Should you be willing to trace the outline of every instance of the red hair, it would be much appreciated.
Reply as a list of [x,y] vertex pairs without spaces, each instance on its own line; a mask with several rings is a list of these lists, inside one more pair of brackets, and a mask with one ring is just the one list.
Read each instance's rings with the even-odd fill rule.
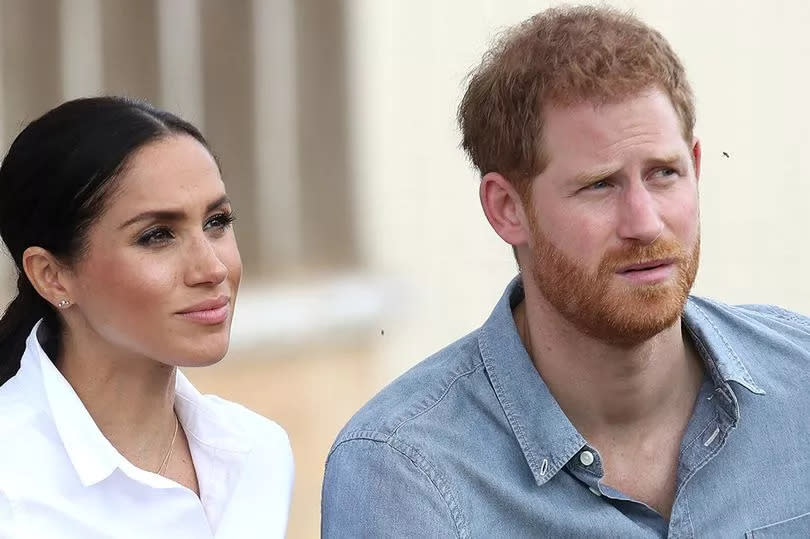
[[616,102],[656,87],[668,95],[681,122],[684,139],[691,144],[695,120],[694,99],[681,62],[662,35],[630,14],[604,7],[582,6],[547,9],[507,31],[485,55],[480,65],[470,75],[468,87],[458,110],[458,119],[462,133],[462,146],[482,176],[489,172],[497,172],[508,178],[522,192],[531,179],[543,171],[548,161],[542,147],[543,113],[547,107],[572,105],[586,101]]

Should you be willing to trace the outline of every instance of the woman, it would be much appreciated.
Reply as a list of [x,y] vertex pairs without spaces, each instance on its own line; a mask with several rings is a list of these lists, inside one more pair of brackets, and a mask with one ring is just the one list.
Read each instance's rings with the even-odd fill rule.
[[236,404],[198,393],[177,368],[215,364],[226,354],[232,315],[242,268],[232,227],[233,215],[217,163],[198,129],[170,114],[143,103],[112,97],[68,101],[30,124],[14,141],[0,168],[0,234],[16,266],[18,292],[0,322],[0,537],[189,537],[282,537],[285,531],[292,477],[292,458],[286,433],[276,424]]

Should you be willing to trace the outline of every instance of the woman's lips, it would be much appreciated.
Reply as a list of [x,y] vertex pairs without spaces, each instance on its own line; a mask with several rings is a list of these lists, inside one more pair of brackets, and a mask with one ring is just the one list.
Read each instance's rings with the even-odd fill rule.
[[209,325],[221,324],[228,318],[230,297],[225,296],[220,297],[203,301],[189,308],[177,313],[180,316],[188,320],[199,323]]
[[182,317],[195,322],[209,325],[213,325],[222,323],[227,319],[229,310],[227,304],[219,308],[178,313]]

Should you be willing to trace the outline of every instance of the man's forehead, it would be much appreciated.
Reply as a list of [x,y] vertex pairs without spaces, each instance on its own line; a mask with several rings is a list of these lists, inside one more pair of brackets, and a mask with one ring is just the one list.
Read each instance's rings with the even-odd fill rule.
[[644,153],[654,154],[650,157],[659,160],[668,160],[675,156],[688,154],[689,144],[684,140],[679,118],[666,95],[645,94],[619,103],[604,103],[584,102],[568,106],[549,107],[546,111],[542,145],[549,164],[559,158],[583,160],[605,165],[610,161],[621,160],[621,156],[628,151],[644,149]]
[[564,125],[581,128],[593,126],[595,121],[608,120],[614,123],[640,115],[647,116],[652,112],[659,121],[664,120],[679,124],[678,114],[668,95],[659,89],[652,88],[617,99],[606,100],[599,98],[582,99],[566,103],[551,102],[545,105],[542,110],[543,122],[546,126]]

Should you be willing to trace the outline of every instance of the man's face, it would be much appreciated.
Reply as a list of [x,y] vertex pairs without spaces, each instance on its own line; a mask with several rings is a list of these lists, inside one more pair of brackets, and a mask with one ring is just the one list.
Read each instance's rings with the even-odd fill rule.
[[525,277],[531,277],[548,304],[581,331],[612,344],[633,345],[644,341],[677,322],[697,272],[699,253],[699,217],[696,170],[699,165],[699,145],[684,142],[679,120],[666,94],[653,90],[618,103],[595,105],[591,103],[547,109],[543,142],[550,160],[546,170],[535,179],[525,207],[530,231],[529,256],[524,258]]

